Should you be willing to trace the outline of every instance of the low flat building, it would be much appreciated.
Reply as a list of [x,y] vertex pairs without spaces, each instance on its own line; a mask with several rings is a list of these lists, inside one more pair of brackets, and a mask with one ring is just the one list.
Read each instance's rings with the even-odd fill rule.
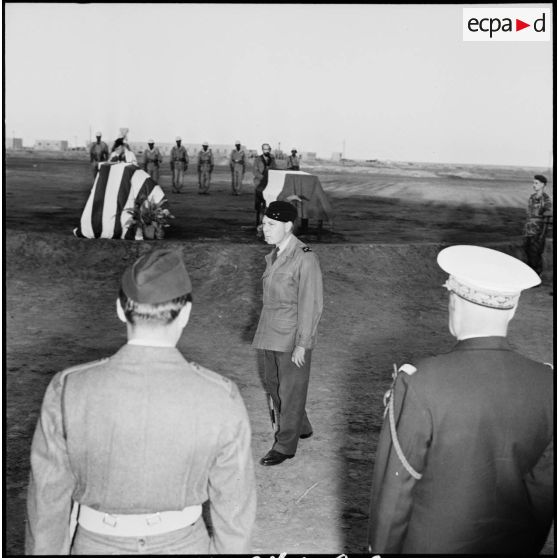
[[33,149],[37,150],[52,151],[68,151],[68,141],[64,140],[36,140],[34,144]]

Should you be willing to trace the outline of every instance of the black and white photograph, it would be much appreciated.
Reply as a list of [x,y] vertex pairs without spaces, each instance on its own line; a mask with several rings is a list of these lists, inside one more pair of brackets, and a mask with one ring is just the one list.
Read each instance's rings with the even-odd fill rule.
[[3,59],[4,391],[4,555],[237,554],[246,556],[432,554],[555,555],[555,226],[555,3],[390,4],[5,2]]

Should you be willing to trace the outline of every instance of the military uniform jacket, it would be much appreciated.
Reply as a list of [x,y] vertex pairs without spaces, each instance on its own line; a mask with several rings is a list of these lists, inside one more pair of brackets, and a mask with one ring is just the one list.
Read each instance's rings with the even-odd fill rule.
[[183,167],[187,167],[189,163],[189,159],[187,151],[185,147],[181,145],[180,147],[174,146],[171,150],[170,154],[170,158],[171,166],[175,164],[182,163]]
[[387,417],[384,422],[376,455],[370,514],[371,526],[369,540],[371,553],[434,554],[518,553],[535,554],[543,547],[554,514],[553,459],[553,369],[513,352],[504,337],[487,337],[462,340],[449,353],[425,359],[417,364],[418,371],[409,376],[400,372],[395,389],[395,416],[398,437],[403,453],[413,468],[424,476],[416,481],[402,465],[393,447]]
[[296,345],[311,350],[316,343],[317,329],[323,306],[323,296],[322,275],[318,258],[314,252],[296,237],[292,236],[286,247],[278,256],[275,262],[271,264],[271,254],[266,255],[266,267],[263,277],[263,307],[252,346],[257,349],[265,349],[285,352],[293,350]]
[[31,475],[28,496],[28,519],[26,537],[26,554],[69,554],[69,521],[72,499],[100,511],[115,514],[138,514],[179,509],[209,501],[214,532],[210,552],[215,553],[246,553],[249,549],[249,538],[255,518],[255,483],[250,443],[250,426],[245,407],[236,385],[227,379],[198,365],[187,362],[176,348],[139,346],[127,344],[110,358],[66,370],[55,375],[47,388],[31,448]]
[[209,149],[206,151],[200,150],[198,154],[198,160],[197,164],[198,170],[208,170],[212,171],[214,166],[214,160],[212,151]]
[[528,200],[527,217],[523,232],[524,236],[537,236],[541,234],[544,228],[545,220],[550,217],[552,209],[552,202],[549,196],[545,191],[540,197],[533,193]]
[[105,142],[101,141],[100,143],[95,142],[91,144],[90,151],[90,162],[100,162],[107,161],[109,157],[109,151],[108,146]]
[[149,149],[149,148],[144,151],[144,164],[145,166],[150,163],[154,163],[157,167],[163,160],[162,156],[158,148],[154,147],[153,149]]
[[230,168],[234,168],[235,165],[241,165],[244,170],[245,164],[245,151],[242,149],[239,150],[235,149],[231,151],[229,162]]

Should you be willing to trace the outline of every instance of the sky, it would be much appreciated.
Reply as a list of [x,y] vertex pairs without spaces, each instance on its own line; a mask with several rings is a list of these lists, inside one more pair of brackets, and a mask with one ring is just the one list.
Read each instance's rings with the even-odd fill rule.
[[129,141],[173,142],[178,134],[187,143],[233,144],[237,140],[258,151],[263,141],[287,151],[294,147],[326,157],[341,151],[346,158],[549,167],[552,163],[553,83],[552,42],[463,42],[462,32],[463,4],[432,5],[424,4],[108,4],[5,3],[4,101],[5,136],[23,138],[25,146],[39,139],[69,140],[70,145],[85,145],[99,130],[110,144],[121,127],[129,127]]

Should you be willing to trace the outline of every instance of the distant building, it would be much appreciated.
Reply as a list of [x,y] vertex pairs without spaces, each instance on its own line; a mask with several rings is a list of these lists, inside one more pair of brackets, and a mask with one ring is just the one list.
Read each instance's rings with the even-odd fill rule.
[[303,152],[301,155],[302,158],[307,162],[315,161],[317,157],[317,156],[316,152]]
[[342,152],[333,152],[331,156],[331,160],[335,162],[340,162],[343,157],[343,156]]
[[5,145],[6,149],[12,150],[23,149],[23,142],[22,138],[6,138]]
[[64,140],[36,140],[33,147],[35,150],[54,151],[68,151],[68,141]]

